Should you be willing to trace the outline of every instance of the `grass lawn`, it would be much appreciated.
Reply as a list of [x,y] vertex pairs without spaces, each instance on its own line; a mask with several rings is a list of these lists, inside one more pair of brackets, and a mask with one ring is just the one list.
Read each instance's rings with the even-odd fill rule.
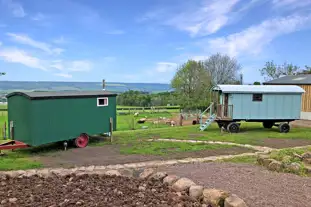
[[189,139],[200,140],[221,141],[232,142],[236,143],[247,144],[262,145],[265,138],[273,138],[277,139],[281,138],[286,139],[300,139],[311,140],[311,128],[292,128],[289,133],[279,133],[278,128],[266,129],[262,127],[261,123],[250,123],[242,122],[241,127],[240,133],[233,134],[225,133],[221,134],[220,130],[215,122],[205,131],[199,131],[199,125],[195,125],[179,127],[170,127],[154,129],[139,130],[125,131],[118,131],[114,133],[114,137],[116,137],[120,143],[133,142],[137,141],[141,141],[145,139],[156,138],[160,138]]
[[120,151],[121,153],[126,154],[132,154],[153,155],[165,155],[169,153],[188,152],[198,151],[205,150],[226,149],[232,147],[228,145],[210,144],[209,145],[203,144],[179,143],[167,142],[140,142],[136,144],[128,147],[122,147]]
[[144,112],[146,113],[138,113],[140,114],[136,117],[135,117],[132,115],[118,115],[117,118],[117,130],[120,131],[134,129],[142,129],[142,126],[146,126],[149,128],[160,128],[167,127],[169,126],[163,123],[155,124],[154,124],[150,121],[148,121],[142,124],[138,124],[137,121],[142,118],[152,119],[157,120],[157,118],[161,117],[172,118],[173,114],[169,112],[152,113],[148,113]]
[[0,157],[0,171],[7,170],[22,170],[29,169],[38,168],[42,167],[42,164],[31,159],[31,158],[28,153],[16,152],[10,152],[6,151],[6,154]]

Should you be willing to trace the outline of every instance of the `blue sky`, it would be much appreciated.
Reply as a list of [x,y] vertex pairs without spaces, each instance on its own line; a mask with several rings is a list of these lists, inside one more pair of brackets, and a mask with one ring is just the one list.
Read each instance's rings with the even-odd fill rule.
[[277,63],[290,62],[300,66],[311,65],[311,29],[311,0],[133,0],[129,1],[121,0],[52,0],[0,0],[0,69],[8,74],[0,78],[4,80],[53,81],[100,81],[104,78],[108,81],[131,82],[151,82],[168,83],[173,76],[177,66],[190,59],[200,60],[218,52],[235,57],[242,64],[245,82],[264,81],[258,71],[266,61],[273,60]]

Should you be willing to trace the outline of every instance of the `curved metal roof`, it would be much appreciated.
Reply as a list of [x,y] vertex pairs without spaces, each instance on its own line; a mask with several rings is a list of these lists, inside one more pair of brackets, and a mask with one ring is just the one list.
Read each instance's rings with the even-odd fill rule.
[[303,93],[306,91],[305,90],[298,86],[292,85],[218,85],[214,87],[213,86],[213,90],[219,90],[225,93]]

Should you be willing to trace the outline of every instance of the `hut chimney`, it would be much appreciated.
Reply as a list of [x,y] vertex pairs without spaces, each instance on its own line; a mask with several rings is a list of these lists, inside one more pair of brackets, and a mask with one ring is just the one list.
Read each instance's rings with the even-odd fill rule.
[[106,83],[105,82],[105,78],[104,80],[103,78],[102,83],[103,90],[105,90]]

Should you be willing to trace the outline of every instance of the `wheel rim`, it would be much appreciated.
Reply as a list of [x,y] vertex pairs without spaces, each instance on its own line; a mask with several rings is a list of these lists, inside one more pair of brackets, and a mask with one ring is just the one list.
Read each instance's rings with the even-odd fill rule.
[[236,130],[237,132],[237,126],[235,125],[231,125],[230,130],[231,131],[235,132]]
[[80,135],[78,138],[77,137],[75,142],[77,147],[82,148],[86,147],[88,143],[88,136],[84,134]]
[[282,131],[284,131],[284,132],[288,131],[289,127],[287,125],[283,125],[282,127]]

